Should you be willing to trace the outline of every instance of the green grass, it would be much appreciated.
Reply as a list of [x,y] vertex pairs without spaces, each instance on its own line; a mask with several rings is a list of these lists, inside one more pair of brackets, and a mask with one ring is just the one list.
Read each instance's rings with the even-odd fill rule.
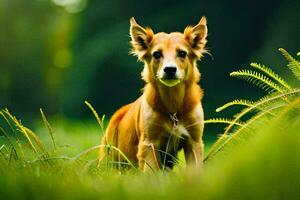
[[[217,109],[217,111],[228,109],[232,106],[243,106],[242,110],[229,119],[217,118],[206,120],[206,123],[221,123],[227,125],[223,134],[212,146],[206,142],[206,158],[201,172],[191,168],[185,168],[182,151],[179,156],[180,162],[173,171],[164,171],[143,173],[133,168],[127,170],[117,171],[108,165],[98,165],[98,154],[99,146],[105,127],[104,117],[100,118],[97,113],[90,104],[85,102],[97,120],[89,122],[72,122],[59,118],[48,120],[41,110],[42,119],[35,127],[33,131],[25,126],[7,110],[1,110],[0,127],[0,199],[209,199],[279,199],[299,199],[300,195],[300,158],[300,88],[289,86],[288,82],[263,65],[255,64],[256,68],[264,73],[264,77],[257,72],[239,71],[233,75],[246,80],[267,91],[267,95],[258,100],[234,100]],[[299,86],[299,78],[300,64],[284,50],[280,49],[290,62],[288,66],[295,74],[296,82]]]
[[[72,160],[53,160],[49,163],[26,163],[26,166],[18,165],[20,161],[13,158],[9,164],[1,156],[0,179],[1,199],[101,199],[133,199],[137,198],[150,199],[181,199],[185,198],[218,199],[253,199],[257,198],[266,199],[291,199],[299,195],[300,165],[299,157],[300,153],[300,133],[300,113],[279,114],[269,125],[254,124],[260,128],[256,130],[255,136],[242,143],[229,148],[224,154],[206,162],[202,172],[187,171],[183,168],[179,168],[173,172],[160,172],[143,174],[132,170],[121,174],[116,171],[102,171],[93,166],[86,165],[95,155],[78,161]],[[52,127],[60,128],[55,132],[60,150],[54,154],[64,155],[71,158],[84,149],[99,143],[99,132],[89,123],[82,125],[62,122]],[[68,141],[69,147],[65,147],[59,141]],[[48,137],[48,144],[52,143],[50,137]],[[70,148],[75,152],[70,154]],[[52,154],[52,158],[59,156]]]

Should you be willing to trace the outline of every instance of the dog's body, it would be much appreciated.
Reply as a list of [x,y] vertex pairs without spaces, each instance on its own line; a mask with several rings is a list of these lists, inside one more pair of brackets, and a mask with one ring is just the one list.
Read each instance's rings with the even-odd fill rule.
[[[109,144],[116,147],[120,150],[132,161],[137,164],[141,170],[145,171],[148,169],[160,169],[162,165],[169,167],[173,166],[173,158],[176,157],[178,151],[183,148],[187,164],[190,165],[201,166],[203,155],[203,146],[202,137],[204,117],[201,102],[203,95],[201,88],[197,84],[200,78],[200,74],[197,68],[196,63],[205,51],[206,38],[207,34],[206,19],[203,17],[197,25],[193,27],[187,27],[183,33],[160,33],[154,34],[150,28],[142,28],[132,17],[130,32],[132,40],[133,52],[140,60],[144,61],[145,65],[142,76],[146,83],[143,94],[134,102],[119,109],[112,117],[102,141],[103,144]],[[122,161],[125,159],[118,153],[113,156],[116,161]],[[101,155],[105,155],[105,151],[101,151]]]

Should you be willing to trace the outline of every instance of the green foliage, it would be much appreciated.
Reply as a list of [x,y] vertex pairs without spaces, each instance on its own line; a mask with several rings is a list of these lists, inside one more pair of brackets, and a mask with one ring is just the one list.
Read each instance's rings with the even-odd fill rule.
[[219,112],[231,106],[238,105],[246,106],[248,107],[253,105],[254,103],[254,102],[247,100],[241,99],[237,99],[239,100],[234,100],[230,102],[229,102],[222,106],[216,109],[216,112]]
[[104,131],[104,123],[105,115],[102,116],[100,120],[100,118],[97,112],[91,104],[87,101],[85,101],[85,103],[89,108],[92,112],[98,123],[103,133]]
[[48,131],[50,136],[51,136],[51,140],[53,144],[55,150],[57,148],[57,144],[56,144],[54,132],[52,128],[45,115],[44,114],[43,110],[41,108],[40,110],[40,114],[41,112],[42,119],[44,123],[44,124]]
[[[58,155],[61,153],[61,149],[66,147],[57,145],[56,138],[54,132],[43,111],[40,109],[42,120],[46,129],[48,130],[53,145],[53,149],[47,150],[45,146],[38,135],[27,127],[22,124],[20,120],[19,120],[8,111],[8,109],[0,111],[0,114],[4,120],[10,128],[11,133],[7,133],[4,128],[0,127],[0,131],[3,133],[7,140],[3,142],[9,142],[2,145],[0,149],[12,149],[9,151],[14,152],[7,155],[5,155],[3,161],[11,161],[14,155],[16,163],[23,163],[24,167],[30,167],[30,163],[42,162],[43,166],[53,167],[54,163],[48,160],[67,160],[72,162],[81,161],[82,167],[86,168],[90,167],[100,170],[99,166],[94,165],[98,162],[98,158],[93,160],[83,161],[81,157],[86,157],[92,153],[99,152],[100,148],[105,148],[109,150],[113,150],[120,154],[120,156],[126,160],[126,163],[112,163],[115,164],[124,165],[128,165],[132,168],[137,170],[131,161],[127,158],[125,154],[115,147],[110,145],[99,145],[91,147],[76,155],[72,157],[67,157],[63,155]],[[94,109],[90,103],[85,102],[91,110],[98,122],[100,126],[102,131],[104,131],[104,122],[103,124],[104,116],[101,121],[98,114]],[[28,149],[24,148],[23,145],[24,141],[28,145]],[[20,148],[16,148],[17,145]],[[28,151],[26,150],[31,150],[32,152]],[[111,170],[107,168],[106,170]],[[57,165],[56,167],[61,166]],[[100,136],[99,139],[100,142]]]
[[[292,199],[299,196],[300,162],[298,158],[300,151],[300,119],[300,88],[291,86],[283,79],[270,69],[258,64],[254,64],[254,68],[265,73],[265,77],[281,88],[282,92],[269,90],[267,95],[255,101],[243,100],[234,100],[217,109],[218,112],[236,106],[243,106],[242,110],[229,119],[225,118],[214,118],[206,121],[206,123],[218,123],[227,124],[225,131],[210,150],[201,172],[191,168],[186,169],[179,167],[171,172],[167,171],[143,173],[139,172],[120,150],[110,145],[100,145],[99,126],[95,126],[91,129],[81,121],[79,126],[74,123],[68,129],[62,128],[66,125],[51,125],[41,109],[41,115],[45,128],[39,129],[40,134],[30,129],[6,109],[0,111],[0,194],[3,199],[141,199],[205,199],[209,200],[218,199]],[[119,172],[107,165],[103,166],[98,165],[98,153],[100,148],[112,149],[118,152],[128,162],[112,164],[131,166],[130,169]],[[86,102],[100,126],[100,131],[104,131],[104,118],[101,119],[92,105]],[[77,143],[76,147],[80,147],[79,151],[72,152],[70,145],[61,145],[69,141]],[[44,130],[50,134],[42,134]],[[81,128],[81,134],[76,133]],[[264,82],[265,78],[258,81]]]
[[64,73],[73,62],[71,49],[72,35],[74,32],[74,23],[71,16],[64,12],[53,4],[52,0],[48,1],[33,0],[31,1],[16,0],[12,1],[1,1],[0,10],[0,26],[2,31],[0,33],[0,66],[1,70],[0,77],[0,108],[9,107],[13,108],[15,112],[24,114],[24,118],[38,117],[38,113],[33,111],[42,105],[47,105],[48,114],[52,114],[58,111],[62,102],[63,90],[61,89],[64,79]]
[[230,73],[230,76],[235,77],[246,80],[247,81],[265,90],[270,91],[277,91],[281,93],[283,92],[283,89],[276,84],[267,77],[255,71],[249,70],[240,70],[238,71],[237,71]]
[[210,118],[212,119],[205,120],[205,123],[222,123],[229,124],[233,123],[235,125],[242,126],[242,123],[240,122],[234,122],[230,119],[222,118]]
[[[279,50],[282,54],[288,61],[289,62],[287,66],[292,72],[297,79],[300,80],[300,64],[299,60],[297,60],[290,55],[285,49],[281,48],[279,48]],[[300,53],[296,54],[299,55],[299,54]]]
[[[0,145],[0,192],[3,199],[56,199],[148,199],[205,199],[209,200],[220,199],[292,199],[298,195],[300,172],[299,174],[300,160],[296,159],[300,152],[300,136],[297,132],[300,128],[300,112],[295,110],[297,106],[299,110],[300,99],[298,97],[270,121],[266,118],[254,119],[247,126],[243,125],[238,134],[225,136],[228,142],[224,146],[230,146],[222,156],[214,157],[213,162],[206,162],[202,174],[191,169],[187,170],[183,169],[168,173],[162,172],[142,174],[134,170],[130,170],[121,174],[113,170],[105,172],[95,166],[96,160],[89,154],[99,150],[99,146],[95,146],[71,157],[65,156],[63,152],[58,155],[48,150],[48,155],[43,157],[34,155],[28,157],[27,149],[31,150],[22,145],[26,158],[22,164],[19,147],[12,148],[6,144]],[[85,133],[80,136],[81,143],[87,139],[87,128],[83,127]],[[68,135],[72,140],[76,139],[76,134]],[[63,147],[58,144],[58,152]],[[249,135],[245,139],[245,130]],[[13,142],[12,136],[7,133]],[[20,133],[19,139],[23,142]],[[269,122],[267,127],[264,122]],[[11,122],[12,127],[16,126]],[[6,125],[1,122],[1,126]]]
[[257,64],[259,63],[251,63],[250,66],[259,70],[263,72],[269,76],[269,77],[274,79],[275,80],[284,87],[289,90],[290,88],[291,90],[291,86],[290,86],[286,83],[287,82],[282,79],[284,78],[282,78],[277,74],[269,68],[263,65]]
[[[289,108],[294,102],[298,102],[300,98],[300,85],[298,80],[298,87],[292,87],[281,77],[268,67],[257,63],[251,63],[250,66],[264,73],[265,75],[261,74],[260,72],[248,70],[240,70],[229,74],[234,77],[241,78],[252,83],[261,88],[265,89],[270,93],[256,101],[242,100],[234,100],[220,107],[215,111],[219,112],[234,105],[242,105],[246,107],[234,115],[232,120],[228,121],[228,125],[222,135],[211,148],[205,160],[209,160],[231,146],[233,144],[237,144],[239,140],[247,140],[248,136],[253,134],[255,129],[253,123],[262,122],[260,123],[268,124],[287,108]],[[288,62],[287,66],[295,75],[297,77],[300,70],[299,61],[294,58],[284,49],[280,48],[279,51],[281,52]],[[221,120],[210,119],[212,120],[206,120],[206,124],[213,122],[218,123],[225,123]],[[298,111],[299,111],[299,104],[291,108]],[[241,119],[248,116],[248,118],[244,123]],[[252,114],[249,119],[249,114]],[[248,130],[250,126],[251,130]]]

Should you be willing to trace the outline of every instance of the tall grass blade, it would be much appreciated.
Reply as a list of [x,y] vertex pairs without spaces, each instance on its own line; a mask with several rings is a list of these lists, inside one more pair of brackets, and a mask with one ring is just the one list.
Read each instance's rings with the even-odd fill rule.
[[92,152],[92,151],[99,150],[101,148],[111,148],[117,151],[129,164],[133,169],[137,170],[137,169],[134,165],[121,150],[116,147],[115,147],[111,145],[98,145],[93,147],[92,147],[77,155],[72,159],[75,160],[76,160],[83,156],[88,154]]
[[5,137],[8,142],[10,145],[14,145],[7,132],[1,127],[0,128],[0,132],[2,132],[4,137]]
[[45,126],[46,127],[51,138],[54,149],[55,151],[57,148],[56,140],[55,138],[55,134],[52,128],[45,115],[42,109],[40,107],[40,113]]
[[38,153],[36,149],[29,136],[29,134],[26,129],[22,124],[22,123],[15,118],[8,110],[9,109],[5,109],[5,111],[4,111],[7,116],[12,120],[18,129],[17,130],[24,136],[29,147],[35,154],[39,154]]
[[104,130],[104,125],[103,121],[105,117],[105,115],[102,116],[102,121],[100,118],[97,112],[91,104],[87,101],[85,101],[85,103],[89,108],[92,112],[98,123],[102,131]]
[[11,163],[13,156],[14,154],[14,159],[17,160],[18,160],[18,155],[16,150],[14,146],[11,148],[9,159],[9,163]]
[[37,145],[43,153],[46,153],[46,150],[41,140],[40,139],[33,131],[26,127],[24,127],[24,128],[28,134],[30,138],[32,138]]

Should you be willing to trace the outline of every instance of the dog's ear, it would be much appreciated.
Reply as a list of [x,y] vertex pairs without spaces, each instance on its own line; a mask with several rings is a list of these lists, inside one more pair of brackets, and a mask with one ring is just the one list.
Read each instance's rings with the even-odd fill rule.
[[205,16],[203,16],[197,25],[193,26],[194,27],[190,26],[186,27],[184,31],[184,36],[187,42],[189,43],[194,54],[199,58],[203,55],[202,54],[206,52],[205,47],[207,41],[206,39],[208,30],[207,29],[207,21]]
[[130,29],[131,43],[133,48],[132,51],[133,54],[138,56],[138,58],[141,58],[145,55],[148,50],[150,46],[150,44],[153,38],[154,33],[153,33],[152,29],[148,28],[144,28],[138,24],[134,18],[132,17],[130,20]]

